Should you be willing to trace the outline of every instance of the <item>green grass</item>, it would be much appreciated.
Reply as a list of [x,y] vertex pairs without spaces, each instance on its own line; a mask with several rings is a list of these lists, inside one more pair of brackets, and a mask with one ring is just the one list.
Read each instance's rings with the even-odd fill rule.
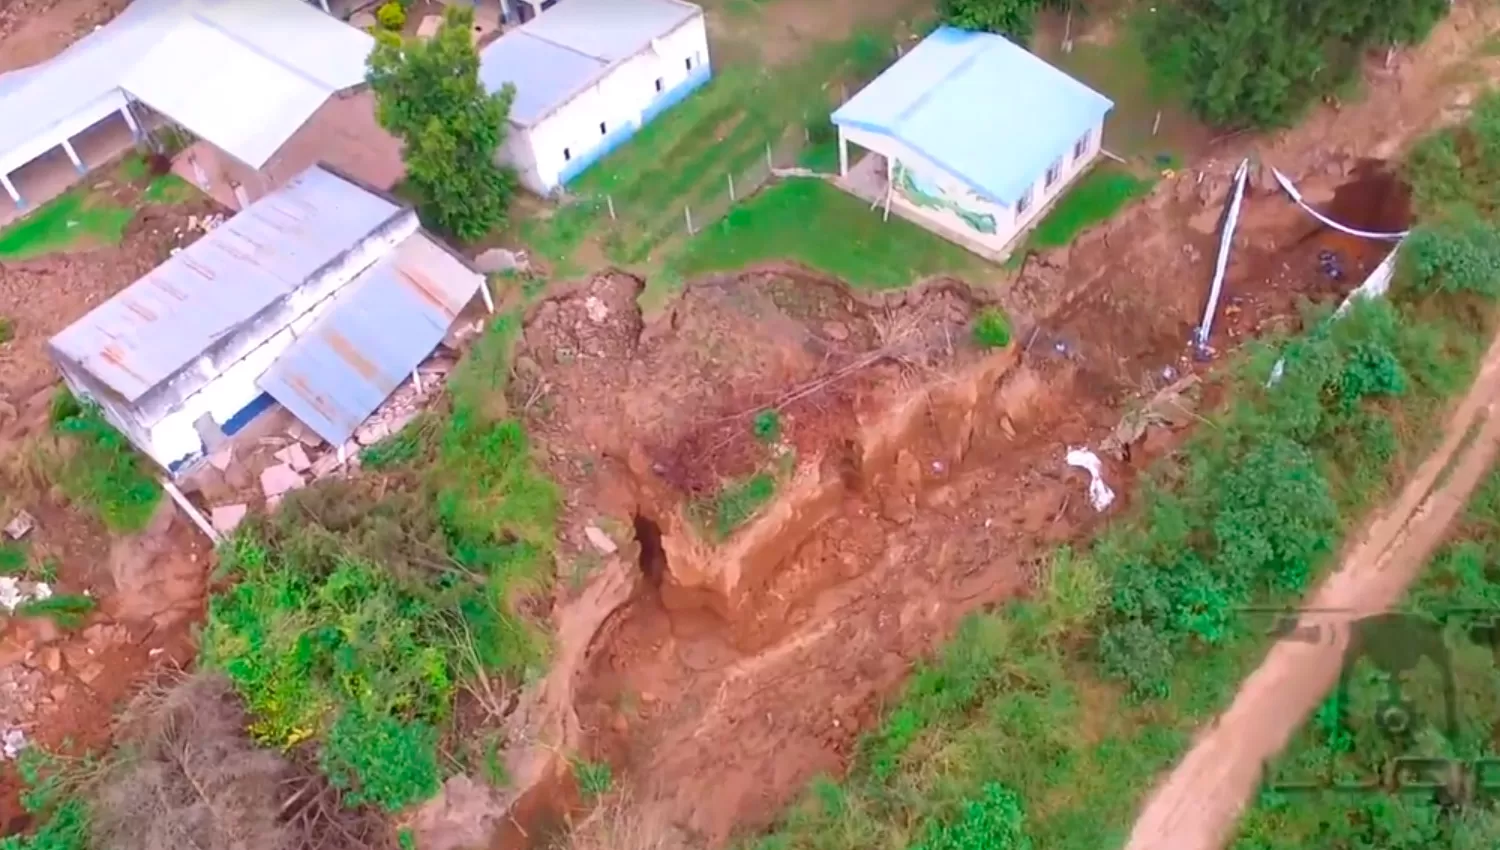
[[94,610],[96,603],[92,597],[80,594],[56,594],[44,599],[34,599],[26,601],[16,608],[16,615],[23,617],[45,617],[51,619],[58,627],[66,629],[75,629],[82,626],[88,614]]
[[198,197],[200,193],[195,187],[174,173],[167,173],[153,178],[143,191],[142,198],[149,203],[164,205],[184,203]]
[[14,321],[8,317],[0,316],[0,346],[13,340],[15,335],[15,328]]
[[905,287],[926,276],[948,273],[959,274],[980,272],[986,265],[967,251],[896,216],[884,221],[879,210],[823,181],[809,178],[781,180],[734,208],[729,215],[688,242],[666,264],[668,279],[736,269],[752,263],[780,259],[792,260],[842,278],[858,288],[878,289]]
[[133,211],[92,195],[81,186],[54,199],[0,233],[0,260],[18,261],[84,246],[92,247],[118,245],[123,239],[125,229],[134,215]]
[[1030,235],[1028,245],[1039,250],[1065,246],[1086,229],[1108,219],[1133,200],[1148,193],[1154,184],[1154,180],[1142,179],[1112,166],[1102,166],[1096,168],[1080,180],[1055,204]]
[[803,149],[798,157],[797,165],[819,173],[830,174],[838,173],[840,162],[838,144],[835,140],[814,143]]
[[714,540],[721,541],[728,539],[736,530],[751,518],[774,497],[777,487],[776,477],[768,473],[758,473],[740,481],[729,482],[711,499],[690,506],[690,512],[700,525]]
[[[654,268],[661,262],[663,245],[685,239],[684,207],[692,207],[701,227],[728,206],[727,175],[734,175],[740,196],[750,193],[754,180],[764,178],[767,145],[779,156],[803,139],[803,127],[828,115],[842,80],[852,88],[877,74],[890,58],[888,35],[863,31],[844,41],[815,47],[803,61],[773,68],[743,66],[723,68],[704,87],[641,129],[635,136],[578,177],[568,189],[580,200],[517,225],[520,237],[533,252],[564,268],[576,268],[576,255],[586,240],[595,239],[611,261],[628,266]],[[612,198],[618,221],[610,221],[604,197]]]
[[[1294,605],[1333,562],[1343,540],[1429,450],[1448,401],[1466,388],[1495,324],[1494,293],[1438,285],[1453,266],[1408,263],[1387,300],[1360,303],[1338,322],[1316,313],[1299,336],[1256,343],[1238,355],[1225,379],[1224,405],[1142,483],[1132,508],[1083,551],[1056,554],[1041,589],[1030,599],[972,617],[934,659],[919,666],[879,727],[864,735],[846,780],[818,781],[772,832],[749,842],[761,850],[903,850],[969,823],[976,808],[1004,815],[970,833],[973,847],[1033,846],[1050,850],[1094,850],[1122,845],[1148,790],[1185,751],[1195,731],[1222,709],[1269,644],[1269,623],[1243,614],[1246,605]],[[1460,188],[1483,184],[1491,197],[1500,197],[1499,169],[1470,161]],[[1335,850],[1437,846],[1426,832],[1407,830],[1402,841],[1333,844]],[[1460,270],[1500,268],[1495,259],[1449,243],[1436,255],[1461,257]],[[1282,381],[1267,388],[1266,375],[1284,357]],[[1324,809],[1307,820],[1332,821],[1348,813]],[[1280,845],[1251,842],[1245,849],[1280,850]],[[1330,846],[1293,839],[1286,847]],[[1485,512],[1492,523],[1498,491]]]
[[251,519],[221,551],[221,567],[234,584],[211,599],[201,661],[228,674],[252,711],[251,735],[267,746],[290,747],[310,740],[318,745],[320,766],[348,801],[393,811],[434,794],[447,769],[438,749],[462,686],[491,699],[540,674],[548,652],[547,637],[520,609],[521,599],[546,592],[553,582],[551,551],[558,508],[557,488],[535,467],[523,426],[505,413],[504,394],[519,318],[504,314],[475,344],[450,379],[448,408],[421,417],[369,455],[373,475],[354,480],[326,482],[293,494],[275,515]]
[[7,542],[0,542],[0,576],[17,576],[25,574],[28,568],[29,558],[26,548],[21,543]]
[[60,390],[53,404],[52,417],[54,430],[64,439],[64,456],[57,473],[58,483],[69,498],[92,511],[113,531],[132,532],[143,529],[154,513],[163,493],[150,472],[145,459],[137,453],[126,438],[107,422],[98,406],[78,403],[66,390]]

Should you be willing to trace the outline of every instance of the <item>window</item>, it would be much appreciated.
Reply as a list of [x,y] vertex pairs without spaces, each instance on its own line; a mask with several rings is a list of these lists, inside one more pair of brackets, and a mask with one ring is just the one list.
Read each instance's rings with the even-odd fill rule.
[[694,62],[693,57],[687,57],[685,60],[686,67],[688,71],[692,70],[694,66]]
[[571,161],[571,153],[570,148],[564,147],[563,154],[565,161]]
[[607,126],[606,122],[601,122],[599,125],[601,135],[607,135]]
[[1018,215],[1025,213],[1031,205],[1032,201],[1032,191],[1029,187],[1021,197],[1016,201],[1016,211]]
[[1092,131],[1089,131],[1076,142],[1073,148],[1073,158],[1075,162],[1084,158],[1089,149],[1092,135]]
[[663,92],[664,88],[664,82],[663,78],[658,77],[655,81],[655,90],[659,93]]
[[1046,173],[1045,186],[1048,188],[1052,187],[1060,178],[1063,164],[1061,157],[1050,165]]

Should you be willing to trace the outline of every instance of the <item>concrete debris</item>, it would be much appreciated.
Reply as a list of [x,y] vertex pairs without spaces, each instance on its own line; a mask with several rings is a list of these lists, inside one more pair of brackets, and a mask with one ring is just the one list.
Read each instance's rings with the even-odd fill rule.
[[7,760],[15,760],[28,745],[25,734],[21,729],[12,728],[0,733],[0,754]]
[[232,533],[243,520],[248,512],[248,506],[242,503],[238,504],[216,506],[211,509],[211,523],[215,530],[224,535]]
[[305,487],[305,481],[300,474],[285,463],[271,466],[262,471],[260,478],[262,490],[268,500],[275,499],[288,492]]
[[188,232],[198,231],[206,233],[216,228],[223,223],[225,217],[221,214],[213,214],[201,217],[194,215],[189,216],[186,228]]
[[483,252],[477,256],[474,262],[475,268],[483,274],[495,274],[513,271],[524,272],[530,272],[529,260],[525,252],[518,252],[500,248],[495,248]]
[[295,442],[274,453],[275,458],[289,466],[298,473],[306,472],[310,469],[311,463],[302,444],[299,442]]
[[584,306],[590,320],[596,324],[601,324],[609,317],[609,310],[602,300],[595,296],[590,296],[586,298]]
[[208,461],[213,467],[221,472],[226,471],[233,462],[234,456],[232,445],[227,445],[209,455]]
[[0,576],[0,608],[11,614],[27,601],[48,599],[52,596],[51,586],[44,582],[31,582],[12,576]]
[[618,547],[611,537],[601,529],[593,525],[589,525],[584,528],[585,535],[591,545],[603,555],[613,555],[618,551]]
[[316,448],[324,444],[322,438],[301,422],[294,420],[291,425],[286,431],[287,435],[307,448]]
[[361,446],[371,446],[386,438],[390,433],[389,424],[385,421],[373,417],[357,429],[354,436],[356,442]]
[[35,528],[36,522],[35,518],[26,511],[22,510],[16,513],[3,529],[5,536],[12,540],[21,540]]
[[332,474],[342,466],[338,451],[334,450],[326,453],[319,457],[312,465],[310,473],[314,480],[321,480]]

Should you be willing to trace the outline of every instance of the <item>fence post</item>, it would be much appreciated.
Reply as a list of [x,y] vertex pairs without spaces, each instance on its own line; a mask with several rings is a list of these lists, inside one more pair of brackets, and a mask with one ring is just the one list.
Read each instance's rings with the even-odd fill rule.
[[684,210],[685,219],[687,231],[689,235],[695,235],[690,209],[690,207],[685,205]]
[[612,196],[607,194],[606,198],[608,213],[611,221],[616,221],[616,215],[614,205],[612,200]]
[[728,184],[729,196],[732,202],[736,200],[736,195],[735,186],[732,174],[726,174]]
[[774,169],[772,149],[770,142],[766,142],[766,160],[768,169]]

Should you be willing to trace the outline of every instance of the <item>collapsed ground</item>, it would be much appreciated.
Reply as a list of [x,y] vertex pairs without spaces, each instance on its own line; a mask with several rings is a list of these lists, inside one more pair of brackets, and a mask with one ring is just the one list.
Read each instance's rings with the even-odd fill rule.
[[[579,742],[587,759],[613,763],[644,808],[713,841],[763,824],[818,772],[839,772],[913,662],[952,633],[963,614],[1027,589],[1050,545],[1088,535],[1099,519],[1084,501],[1084,476],[1060,463],[1066,445],[1100,445],[1128,404],[1199,368],[1184,345],[1202,307],[1215,240],[1203,210],[1218,210],[1244,139],[1215,151],[1202,181],[1182,173],[1118,220],[1065,249],[1033,259],[1004,298],[1019,330],[1004,389],[975,401],[970,441],[955,452],[950,422],[915,429],[883,479],[855,477],[788,561],[734,605],[709,593],[659,595],[649,579],[596,639],[578,684]],[[975,363],[969,329],[988,297],[962,288],[880,302],[798,269],[773,267],[694,286],[659,319],[646,323],[633,304],[638,281],[614,274],[596,278],[535,308],[518,351],[508,407],[523,416],[564,496],[557,599],[564,611],[610,563],[587,532],[597,527],[650,579],[686,562],[669,558],[661,534],[711,546],[722,517],[749,516],[803,470],[829,461],[836,476],[861,415],[892,407]],[[1462,17],[1343,114],[1323,111],[1273,145],[1267,156],[1356,227],[1405,224],[1401,189],[1366,160],[1392,156],[1405,140],[1465,95],[1432,96],[1472,35]],[[1260,176],[1246,216],[1215,344],[1223,352],[1251,334],[1294,324],[1299,293],[1327,302],[1341,297],[1381,255],[1318,229]],[[37,740],[58,744],[73,728],[104,729],[108,703],[129,690],[131,674],[151,663],[160,635],[113,631],[112,618],[103,629],[58,639],[67,668],[53,669],[50,649],[32,641],[7,669],[40,672],[50,693],[71,675],[98,695],[71,684],[79,713],[64,712]],[[1129,501],[1138,470],[1176,445],[1178,432],[1158,426],[1126,459],[1106,457],[1106,479]],[[132,543],[158,542],[152,574],[186,555],[198,597],[206,564],[181,524]],[[103,686],[83,681],[96,642],[111,639],[141,651],[109,658]],[[93,525],[78,549],[59,548],[62,564],[99,563],[108,539]],[[42,514],[39,558],[72,540],[67,518]],[[1343,282],[1320,274],[1316,254],[1329,247],[1345,257]],[[864,357],[903,337],[922,341],[861,366]],[[96,576],[65,580],[64,586],[106,588]],[[789,398],[836,374],[846,376],[808,395]],[[800,304],[778,296],[804,290],[819,294]],[[766,474],[775,486],[744,488]],[[776,408],[774,427],[755,415]],[[84,642],[77,665],[67,647]],[[89,281],[115,274],[97,267]]]

